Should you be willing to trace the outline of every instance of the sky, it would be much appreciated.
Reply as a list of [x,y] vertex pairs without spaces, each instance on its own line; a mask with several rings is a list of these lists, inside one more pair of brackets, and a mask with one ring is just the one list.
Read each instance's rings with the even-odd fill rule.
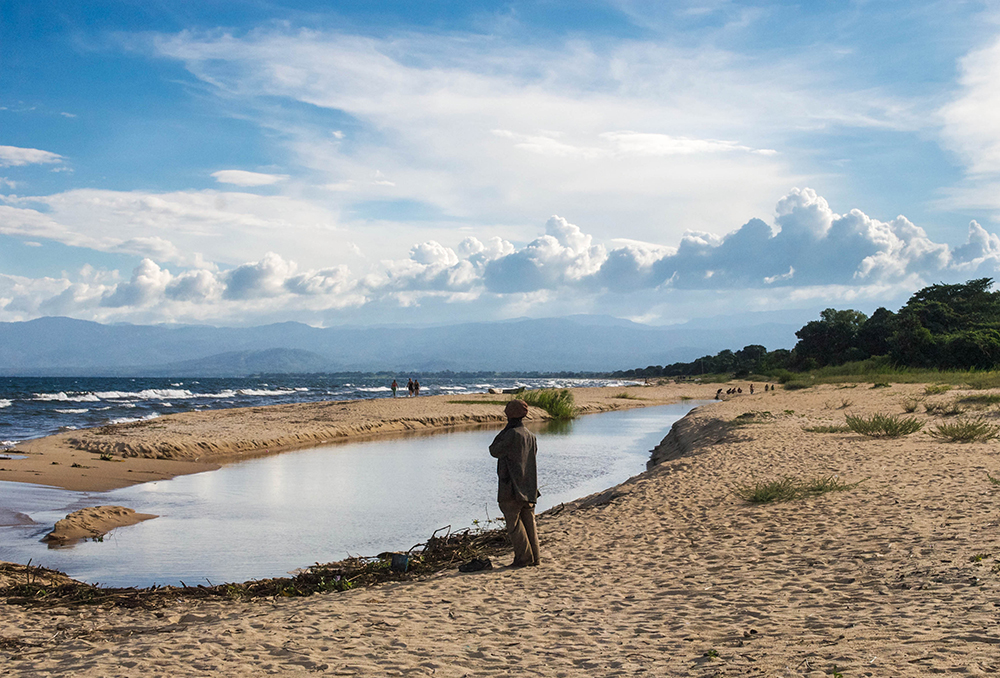
[[718,317],[800,321],[822,308],[895,309],[921,286],[998,275],[1000,248],[1000,1],[733,2],[728,0],[495,2],[247,0],[115,0],[68,2],[0,0],[0,322],[61,315],[107,323],[192,323],[235,327],[296,320],[315,326],[436,324],[597,313],[657,326]]

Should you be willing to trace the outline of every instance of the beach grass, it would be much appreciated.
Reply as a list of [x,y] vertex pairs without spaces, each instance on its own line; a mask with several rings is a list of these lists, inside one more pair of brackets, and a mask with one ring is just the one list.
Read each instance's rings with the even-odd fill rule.
[[535,391],[526,391],[516,396],[529,405],[541,408],[550,414],[553,418],[564,420],[576,418],[577,413],[572,392],[567,389],[544,389]]
[[844,483],[836,476],[831,475],[817,477],[803,481],[790,477],[766,481],[757,481],[753,483],[735,487],[735,493],[744,500],[756,504],[781,502],[822,495],[830,492],[850,490],[855,488],[867,479],[851,483]]
[[991,423],[981,417],[954,420],[954,422],[943,422],[927,431],[928,435],[952,442],[968,443],[975,442],[983,442],[1000,437],[1000,426]]
[[818,426],[806,427],[803,428],[804,431],[814,433],[843,433],[851,430],[849,426],[843,425],[816,425]]
[[875,413],[869,417],[850,415],[846,416],[846,424],[854,432],[871,437],[899,437],[913,433],[921,429],[924,424],[913,417],[905,417]]
[[624,391],[617,394],[610,396],[616,399],[637,400],[642,400],[639,397]]
[[1000,478],[994,478],[988,471],[987,473],[987,477],[989,482],[994,485],[996,486],[1000,486]]

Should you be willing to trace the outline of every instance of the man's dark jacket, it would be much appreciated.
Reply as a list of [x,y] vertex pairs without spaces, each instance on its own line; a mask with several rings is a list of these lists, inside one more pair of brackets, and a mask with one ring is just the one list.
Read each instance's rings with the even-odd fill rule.
[[506,428],[498,434],[489,447],[490,454],[497,459],[497,472],[499,481],[498,494],[498,503],[525,502],[534,504],[540,495],[537,488],[536,463],[537,442],[535,436],[525,428],[520,420],[509,422]]

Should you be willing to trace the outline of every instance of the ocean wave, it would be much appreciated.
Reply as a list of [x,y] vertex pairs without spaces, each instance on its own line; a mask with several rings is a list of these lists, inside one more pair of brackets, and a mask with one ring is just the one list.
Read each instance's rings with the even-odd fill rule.
[[391,388],[387,386],[378,386],[374,387],[359,387],[353,390],[363,392],[387,392],[391,391]]
[[55,409],[55,412],[63,414],[81,414],[88,413],[89,409],[84,408],[82,409]]
[[267,390],[261,389],[241,389],[236,392],[240,395],[251,396],[274,396],[295,394],[295,391],[291,389]]
[[122,424],[133,423],[141,421],[145,421],[157,418],[161,415],[157,413],[152,413],[142,417],[134,418],[125,417],[121,418],[111,419],[108,423],[113,425]]
[[13,447],[17,445],[19,441],[6,440],[2,440],[0,443],[0,449],[8,449]]
[[90,393],[84,393],[76,395],[69,395],[65,392],[60,392],[56,393],[45,393],[33,394],[33,399],[37,401],[72,402],[99,402],[100,398],[96,394]]
[[4,408],[9,407],[12,405],[12,400],[0,399],[0,408]]
[[186,389],[146,389],[138,392],[116,391],[97,392],[94,395],[103,400],[157,400],[180,399],[187,399],[199,397]]

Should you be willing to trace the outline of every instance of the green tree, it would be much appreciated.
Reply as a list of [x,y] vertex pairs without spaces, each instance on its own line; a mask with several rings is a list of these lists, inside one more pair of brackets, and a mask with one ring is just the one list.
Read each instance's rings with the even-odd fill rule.
[[839,311],[829,308],[822,312],[820,320],[810,322],[795,333],[799,340],[794,349],[796,362],[800,365],[814,364],[818,366],[835,365],[854,360],[859,360],[868,357],[858,345],[858,334],[868,318],[863,312],[852,310]]

